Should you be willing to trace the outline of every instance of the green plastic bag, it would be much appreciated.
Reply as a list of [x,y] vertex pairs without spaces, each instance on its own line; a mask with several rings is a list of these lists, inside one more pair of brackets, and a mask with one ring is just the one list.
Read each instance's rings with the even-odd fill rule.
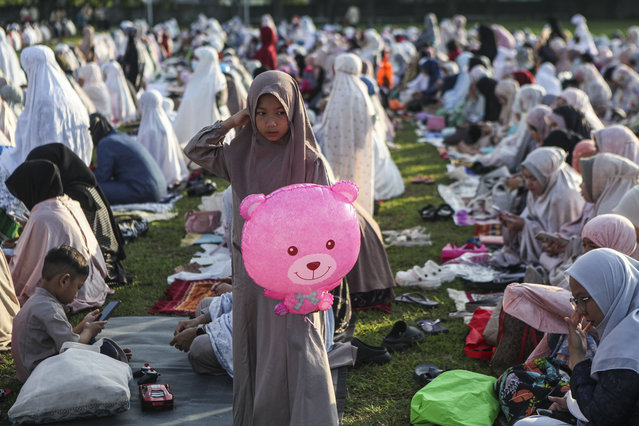
[[497,378],[464,370],[451,370],[441,374],[415,394],[411,402],[411,423],[415,425],[478,426],[491,426],[499,413],[500,407],[493,386]]

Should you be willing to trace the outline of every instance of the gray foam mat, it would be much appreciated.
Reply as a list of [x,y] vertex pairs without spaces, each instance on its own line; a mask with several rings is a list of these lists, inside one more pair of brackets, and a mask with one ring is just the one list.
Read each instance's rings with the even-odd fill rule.
[[[232,425],[233,381],[229,376],[205,376],[194,373],[188,361],[186,353],[177,350],[169,344],[178,323],[183,317],[152,316],[137,316],[133,317],[112,317],[105,328],[96,338],[109,337],[123,347],[131,348],[133,356],[130,362],[131,369],[135,372],[147,362],[160,373],[157,383],[168,383],[174,396],[174,408],[170,410],[145,411],[141,409],[137,379],[130,383],[131,397],[131,406],[128,411],[111,416],[86,418],[51,424],[105,426],[151,425],[158,426],[189,425]],[[346,385],[347,367],[332,369],[332,376],[336,393],[339,417],[342,418],[346,395]]]
[[137,379],[130,383],[131,395],[131,406],[128,411],[113,416],[80,419],[63,423],[67,425],[89,425],[93,426],[110,425],[152,425],[159,426],[182,425],[232,425],[233,381],[229,376],[205,376],[194,373],[188,361],[186,353],[177,350],[169,344],[178,322],[186,318],[157,316],[141,316],[139,317],[112,317],[105,328],[96,338],[109,337],[123,347],[131,348],[133,355],[130,365],[134,372],[147,362],[161,374],[157,382],[169,384],[174,397],[174,408],[170,410],[152,411],[142,411],[140,402]]

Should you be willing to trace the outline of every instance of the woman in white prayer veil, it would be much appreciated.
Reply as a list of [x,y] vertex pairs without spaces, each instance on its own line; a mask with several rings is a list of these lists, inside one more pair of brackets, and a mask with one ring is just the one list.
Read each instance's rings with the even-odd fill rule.
[[18,86],[22,86],[27,83],[25,74],[21,67],[16,53],[6,36],[4,29],[0,27],[0,69],[11,84]]
[[67,44],[59,43],[55,48],[54,52],[56,57],[60,59],[62,68],[65,68],[65,71],[69,71],[74,75],[81,65],[78,58]]
[[[577,88],[571,87],[562,91],[558,98],[567,104],[572,106],[584,114],[586,120],[591,127],[593,131],[596,130],[603,129],[604,125],[596,114],[588,96],[583,90]],[[558,101],[557,103],[558,107],[560,104]]]
[[458,42],[460,46],[466,46],[468,43],[466,27],[467,19],[464,15],[457,14],[453,16],[452,22],[454,27],[454,37]]
[[99,66],[95,62],[91,62],[79,68],[77,77],[78,81],[86,94],[91,100],[93,103],[97,112],[107,117],[111,117],[111,101],[109,91],[103,79]]
[[576,79],[581,82],[581,88],[587,95],[595,111],[597,106],[607,106],[610,102],[612,98],[612,92],[610,87],[596,67],[591,63],[584,63],[578,67],[574,74]]
[[0,98],[0,132],[4,137],[0,142],[0,146],[15,146],[15,135],[17,124],[17,117],[12,109],[7,102]]
[[535,83],[545,88],[547,94],[552,95],[559,96],[562,90],[560,81],[556,76],[556,69],[554,65],[548,62],[543,62],[539,68],[535,76]]
[[116,58],[117,47],[113,39],[110,34],[103,33],[95,34],[95,45],[94,49],[95,53],[95,57],[100,65],[104,64]]
[[126,21],[123,21],[120,25],[121,28],[117,28],[113,30],[113,39],[116,49],[115,56],[118,57],[123,56],[126,50],[127,42],[127,37],[124,31],[127,25]]
[[581,53],[588,53],[593,56],[598,55],[598,50],[595,44],[592,34],[591,34],[586,22],[586,18],[580,14],[576,14],[571,19],[571,23],[576,26],[575,33],[575,37],[568,46],[572,45],[578,49]]
[[304,37],[302,41],[304,49],[308,52],[313,50],[315,46],[316,42],[316,27],[314,23],[312,18],[308,16],[302,16],[300,20],[300,26],[302,30]]
[[544,88],[535,84],[522,86],[517,92],[512,108],[514,113],[519,116],[519,123],[517,127],[517,131],[513,134],[503,138],[492,152],[482,156],[479,160],[482,164],[494,166],[505,165],[512,171],[517,171],[521,163],[527,156],[527,155],[538,147],[531,135],[526,121],[527,113],[535,106],[540,104],[543,97],[546,93]]
[[172,99],[168,98],[163,98],[162,103],[162,107],[164,110],[168,118],[170,123],[171,123],[175,120],[176,114],[175,110],[174,109],[174,102]]
[[374,198],[377,200],[387,200],[401,195],[405,189],[404,183],[401,175],[392,157],[386,141],[393,141],[395,134],[392,123],[382,105],[379,96],[379,87],[373,75],[374,69],[372,64],[367,61],[363,61],[362,77],[369,81],[368,92],[375,112],[375,116],[373,132],[374,148],[375,174]]
[[374,64],[379,63],[381,58],[380,55],[383,49],[383,41],[377,30],[370,28],[364,31],[363,40],[363,44],[360,55],[363,60],[367,60]]
[[52,50],[42,44],[23,49],[20,60],[28,78],[28,86],[26,92],[25,108],[18,118],[16,133],[16,149],[1,155],[0,160],[5,169],[10,173],[21,164],[32,149],[38,146],[54,142],[60,142],[66,145],[89,166],[91,160],[93,145],[89,131],[89,117],[86,109],[57,63]]
[[366,86],[360,78],[362,67],[362,61],[355,54],[346,53],[338,56],[335,60],[334,68],[335,74],[330,94],[320,123],[315,130],[316,136],[329,163],[337,179],[353,181],[359,188],[358,204],[371,215],[373,214],[374,200],[374,157],[373,134],[374,107],[368,95]]
[[119,63],[115,61],[111,61],[103,66],[102,71],[105,78],[105,83],[110,95],[111,105],[111,110],[109,116],[111,121],[115,123],[130,121],[135,120],[137,116],[136,107],[129,89],[122,69]]
[[462,106],[466,102],[466,98],[471,86],[471,80],[468,68],[469,62],[473,55],[469,52],[462,52],[456,60],[459,67],[459,73],[454,87],[442,95],[442,101],[446,110],[450,112]]
[[[231,71],[240,77],[240,81],[242,84],[243,90],[242,92],[244,97],[247,98],[249,89],[253,79],[251,75],[248,71],[246,67],[240,61],[233,49],[227,49],[224,51],[223,62],[228,64],[231,69]],[[239,90],[239,86],[237,89]]]
[[139,99],[139,107],[141,119],[137,137],[137,141],[145,147],[161,168],[169,187],[179,183],[188,177],[189,173],[185,163],[182,151],[172,126],[162,106],[162,96],[157,90],[150,90],[143,93]]
[[221,70],[217,51],[211,47],[204,46],[198,48],[193,52],[199,61],[195,70],[190,79],[179,107],[173,126],[181,146],[185,146],[196,133],[206,126],[213,124],[217,121],[229,118],[230,114],[225,102],[219,102],[223,105],[218,106],[217,99],[219,93],[226,95],[227,89],[226,79]]

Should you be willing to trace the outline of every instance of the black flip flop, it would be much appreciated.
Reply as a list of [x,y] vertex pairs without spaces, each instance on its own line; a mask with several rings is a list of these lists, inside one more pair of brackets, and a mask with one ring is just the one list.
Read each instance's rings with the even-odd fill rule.
[[454,214],[455,213],[453,209],[449,204],[445,203],[444,203],[437,207],[435,211],[435,215],[437,219],[446,219],[451,218]]
[[437,216],[437,209],[434,205],[430,204],[427,205],[419,210],[418,211],[423,221],[432,221],[436,220]]
[[442,326],[439,319],[435,320],[421,320],[416,323],[424,333],[429,334],[436,335],[440,333],[447,333],[449,332],[448,328]]
[[404,303],[416,304],[428,308],[433,308],[439,306],[439,302],[428,299],[424,294],[419,293],[415,292],[405,293],[395,297],[394,301]]
[[414,378],[421,387],[425,386],[429,383],[436,377],[444,371],[432,363],[425,362],[417,365],[414,371]]

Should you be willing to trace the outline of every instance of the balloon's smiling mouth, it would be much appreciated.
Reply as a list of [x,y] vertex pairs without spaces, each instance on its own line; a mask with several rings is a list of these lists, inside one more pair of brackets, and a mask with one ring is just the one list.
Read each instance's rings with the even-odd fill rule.
[[328,267],[324,273],[319,276],[315,276],[316,271],[312,271],[312,278],[306,278],[300,275],[299,273],[295,272],[295,275],[299,278],[306,281],[313,281],[318,280],[322,278],[326,275],[327,275],[331,268],[329,265]]

